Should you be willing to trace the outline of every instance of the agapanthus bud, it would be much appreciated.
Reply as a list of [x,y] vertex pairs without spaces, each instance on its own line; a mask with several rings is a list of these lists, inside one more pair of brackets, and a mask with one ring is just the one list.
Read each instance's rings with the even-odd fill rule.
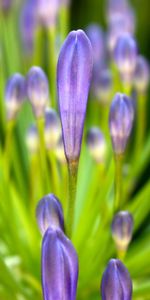
[[59,11],[60,5],[60,0],[38,0],[37,3],[37,15],[39,22],[43,25],[47,27],[51,27],[56,25],[57,17]]
[[10,120],[11,120],[15,118],[18,112],[19,111],[24,100],[26,95],[25,83],[25,79],[21,74],[17,73],[16,73],[8,80],[5,91],[5,100],[7,119]]
[[64,145],[62,136],[61,136],[58,141],[55,149],[56,158],[57,158],[59,162],[63,164],[66,163],[66,159],[64,149]]
[[102,69],[100,73],[93,87],[94,88],[94,92],[96,96],[99,101],[105,104],[108,103],[111,98],[113,85],[112,79],[112,75],[110,71],[111,70],[106,69]]
[[47,104],[49,98],[49,94],[48,81],[46,76],[43,70],[39,67],[32,67],[29,71],[27,77],[27,91],[28,97],[32,105],[33,111],[37,119],[38,118],[45,116],[44,115]]
[[137,59],[137,46],[135,41],[133,37],[132,37],[128,34],[124,34],[124,35],[120,37],[117,41],[116,46],[114,50],[114,59],[119,70],[122,76],[125,81],[130,81],[132,77],[135,70]]
[[27,132],[26,137],[26,144],[28,149],[31,154],[37,153],[39,149],[39,139],[37,127],[34,124],[30,126]]
[[115,154],[122,154],[125,150],[128,139],[132,129],[133,122],[134,116],[134,112],[133,105],[130,98],[123,94],[117,93],[114,98],[111,104],[109,118],[109,123],[110,133]]
[[56,111],[54,109],[48,108],[47,108],[45,112],[45,142],[47,149],[54,149],[60,137],[61,133],[60,121]]
[[98,127],[91,127],[87,134],[87,145],[90,153],[93,158],[97,163],[101,163],[104,162],[105,158],[106,150],[106,142],[102,133]]
[[56,229],[48,228],[44,236],[42,246],[42,280],[43,296],[44,300],[64,300],[62,299],[69,300],[76,300],[76,294],[78,275],[78,258],[75,250],[71,242],[64,234],[61,230]]
[[88,37],[91,42],[92,47],[93,51],[93,60],[94,64],[100,64],[104,58],[104,43],[104,34],[101,28],[98,24],[91,24],[87,27],[86,32],[86,33]]
[[101,285],[101,290],[102,300],[131,300],[132,298],[132,282],[130,276],[130,275],[127,269],[120,260],[116,259],[111,259],[108,264],[106,269],[103,275]]
[[34,38],[37,25],[36,10],[35,8],[36,4],[36,0],[26,0],[26,1],[23,6],[21,11],[20,22],[20,26],[21,36],[23,43],[23,48],[28,54],[32,53],[34,41]]
[[39,228],[43,236],[46,231],[48,227],[55,228],[59,228],[64,231],[64,220],[62,206],[60,202],[57,197],[53,194],[49,194],[45,196],[39,201],[39,202],[36,209],[36,216]]
[[62,127],[63,137],[65,149],[66,158],[70,161],[75,161],[79,159],[83,130],[84,121],[85,117],[87,102],[92,72],[92,67],[93,63],[92,56],[92,50],[90,41],[82,30],[79,30],[70,32],[65,41],[61,49],[57,69],[57,82],[59,105]]
[[146,59],[140,55],[139,55],[137,59],[136,67],[135,69],[134,76],[133,81],[134,79],[134,85],[136,89],[139,93],[143,93],[146,92],[149,83],[150,75],[150,70],[149,65]]
[[133,229],[133,218],[131,214],[127,211],[120,211],[114,216],[111,228],[112,230],[112,235],[117,247],[117,249],[121,251],[125,251],[127,248],[132,237]]

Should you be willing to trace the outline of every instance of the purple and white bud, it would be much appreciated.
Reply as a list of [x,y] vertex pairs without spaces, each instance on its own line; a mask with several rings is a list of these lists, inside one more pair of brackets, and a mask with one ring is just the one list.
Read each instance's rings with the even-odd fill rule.
[[38,131],[36,125],[34,125],[34,124],[30,126],[27,132],[26,137],[26,144],[28,149],[31,154],[37,153],[39,149],[39,138]]
[[58,61],[57,72],[57,83],[59,106],[61,120],[62,126],[62,131],[64,143],[66,157],[69,162],[78,161],[80,153],[83,131],[84,122],[86,111],[87,102],[91,79],[93,62],[92,55],[92,49],[91,44],[88,38],[85,33],[81,30],[80,30],[70,32],[65,41],[61,49]]
[[37,16],[39,23],[40,23],[44,26],[49,27],[55,27],[57,21],[57,17],[59,12],[60,6],[60,0],[37,0]]
[[150,70],[149,65],[147,61],[143,56],[139,55],[137,59],[136,67],[135,69],[133,81],[134,81],[134,85],[138,93],[145,93],[147,90],[149,84],[150,74]]
[[27,77],[27,91],[28,97],[30,101],[36,118],[40,118],[44,116],[46,107],[48,103],[49,97],[49,86],[47,78],[43,70],[39,67],[33,66],[29,71]]
[[56,146],[55,151],[56,157],[60,163],[64,164],[66,163],[66,159],[64,149],[64,145],[62,136],[61,136],[58,141]]
[[62,206],[60,202],[57,197],[53,194],[49,194],[45,196],[39,201],[39,202],[36,209],[36,217],[39,228],[43,236],[49,227],[53,228],[57,228],[63,230],[64,232],[64,218],[63,213]]
[[103,163],[105,161],[106,151],[106,142],[104,137],[101,131],[98,127],[94,127],[90,128],[87,134],[87,140],[86,138],[88,148],[90,153],[94,160],[98,163]]
[[106,269],[103,275],[101,285],[101,292],[102,300],[131,300],[132,298],[132,282],[130,276],[130,275],[127,269],[121,261],[117,259],[111,259],[108,264]]
[[86,33],[91,43],[93,51],[93,61],[94,65],[96,64],[100,65],[103,62],[105,54],[105,45],[104,34],[101,28],[98,24],[94,24],[94,23],[88,26],[86,30]]
[[129,244],[132,238],[133,230],[133,218],[131,214],[127,211],[120,211],[114,216],[111,228],[112,232],[112,236],[119,251],[126,251]]
[[109,69],[103,69],[100,73],[100,74],[97,79],[93,87],[94,91],[94,95],[95,94],[97,99],[104,104],[107,104],[109,101],[111,99],[113,86],[112,75]]
[[132,37],[128,34],[124,34],[124,35],[120,37],[117,41],[116,46],[114,50],[114,59],[117,66],[124,81],[130,82],[132,79],[135,69],[137,61],[137,46],[135,41],[133,37]]
[[6,108],[7,120],[11,120],[15,119],[17,114],[21,108],[22,105],[25,99],[26,95],[25,83],[25,79],[21,74],[17,73],[15,73],[15,74],[11,76],[9,80],[7,82],[5,90],[5,104]]
[[48,108],[47,108],[45,112],[45,129],[44,133],[45,139],[46,148],[50,150],[55,148],[57,143],[59,139],[61,134],[61,130],[60,121],[56,111],[54,109]]
[[111,104],[109,116],[109,125],[110,133],[112,141],[113,149],[116,155],[117,154],[123,154],[125,150],[127,142],[131,132],[133,123],[134,115],[134,110],[132,102],[130,98],[123,94],[117,93],[114,98]]
[[78,276],[78,259],[77,254],[71,242],[64,234],[62,230],[56,229],[49,227],[46,232],[43,239],[42,248],[42,266],[41,264],[42,272],[42,282],[43,296],[44,300],[64,300],[62,299],[69,300],[75,300],[76,296]]

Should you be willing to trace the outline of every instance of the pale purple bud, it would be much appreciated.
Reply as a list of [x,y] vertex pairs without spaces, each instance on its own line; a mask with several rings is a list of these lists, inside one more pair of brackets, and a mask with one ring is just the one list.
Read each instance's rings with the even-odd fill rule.
[[98,127],[94,127],[90,128],[87,134],[87,145],[90,153],[94,160],[98,163],[103,163],[105,159],[106,151],[106,142],[104,136],[101,131]]
[[58,14],[60,6],[60,0],[38,0],[37,3],[37,15],[39,22],[43,25],[47,27],[52,27],[56,25],[57,19]]
[[61,118],[63,137],[65,149],[66,158],[70,161],[75,161],[79,159],[80,152],[82,139],[84,122],[86,111],[87,102],[91,79],[93,62],[92,57],[92,49],[91,44],[85,33],[81,30],[80,30],[70,32],[62,46],[58,62],[57,71],[57,84],[60,114]]
[[75,250],[71,242],[64,234],[61,230],[55,229],[49,227],[46,232],[43,239],[42,248],[42,280],[43,296],[44,300],[75,300],[76,298],[77,283],[78,277],[78,258]]
[[26,0],[22,8],[20,19],[20,26],[21,36],[23,43],[23,47],[26,52],[30,54],[31,53],[32,53],[34,41],[34,38],[37,25],[36,10],[35,8],[36,4],[36,0]]
[[43,236],[49,227],[54,228],[59,228],[64,231],[64,218],[63,213],[62,206],[60,202],[57,197],[53,194],[49,194],[45,196],[39,201],[39,202],[36,209],[36,215],[38,226]]
[[45,142],[47,149],[54,149],[59,139],[61,134],[61,130],[60,121],[56,111],[54,109],[48,108],[47,108],[45,112],[45,133],[44,131],[45,138]]
[[130,275],[127,269],[121,261],[117,259],[111,259],[108,264],[106,269],[103,275],[101,285],[101,290],[102,300],[131,300],[132,298],[132,282],[130,276]]
[[93,63],[96,64],[100,65],[104,59],[105,53],[105,45],[104,34],[101,28],[98,24],[92,24],[88,26],[86,30],[86,33],[88,37],[91,42],[92,47],[93,51]]
[[37,127],[34,124],[30,126],[27,132],[26,137],[26,144],[28,149],[31,154],[37,153],[39,149],[39,139]]
[[7,82],[5,92],[5,102],[7,118],[9,120],[15,119],[15,118],[21,107],[26,95],[25,83],[25,79],[21,74],[17,73],[15,73],[15,74],[11,76],[9,80]]
[[132,128],[134,116],[134,112],[133,105],[130,98],[123,94],[117,93],[114,98],[111,104],[109,118],[109,125],[110,133],[112,141],[113,149],[115,153],[116,154],[120,154],[124,153],[128,139],[130,135]]
[[46,107],[48,103],[49,96],[49,92],[48,81],[46,76],[44,72],[40,67],[37,67],[33,66],[29,71],[27,77],[27,91],[28,97],[32,105],[33,111],[37,119],[38,118],[43,117],[45,112]]
[[133,218],[131,214],[127,211],[120,211],[114,216],[111,228],[112,232],[112,236],[116,244],[118,250],[125,251],[127,248],[132,238],[133,230]]
[[109,24],[111,25],[113,21],[117,19],[120,16],[126,15],[127,18],[128,16],[128,12],[129,14],[131,10],[132,10],[130,6],[129,5],[127,0],[110,0],[108,1],[107,10],[107,15]]
[[124,79],[125,80],[130,81],[132,77],[135,70],[137,59],[137,46],[135,41],[134,38],[127,34],[122,35],[117,41],[116,46],[114,50],[114,59],[117,66],[120,72]]
[[149,84],[150,74],[150,70],[149,65],[147,61],[143,56],[139,55],[137,59],[136,67],[135,69],[134,76],[133,81],[134,79],[134,85],[136,89],[139,93],[145,93],[147,89]]
[[97,79],[93,87],[94,91],[94,95],[95,94],[97,99],[101,102],[105,104],[108,103],[111,98],[113,86],[112,75],[109,69],[105,69],[101,70],[100,74]]
[[60,163],[64,164],[66,163],[66,159],[64,149],[64,145],[62,136],[61,135],[60,139],[59,139],[57,144],[55,150],[56,157]]

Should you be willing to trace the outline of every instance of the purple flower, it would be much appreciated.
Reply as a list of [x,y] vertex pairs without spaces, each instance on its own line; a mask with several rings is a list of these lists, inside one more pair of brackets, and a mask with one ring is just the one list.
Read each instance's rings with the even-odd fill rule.
[[36,4],[36,0],[26,0],[26,1],[23,6],[21,11],[20,22],[21,38],[22,36],[23,45],[26,52],[30,54],[32,52],[34,44],[34,38],[37,25],[36,9],[35,8]]
[[48,228],[44,236],[42,246],[42,280],[43,296],[44,300],[76,300],[76,294],[78,275],[78,260],[76,252],[71,242],[64,234],[61,230],[56,229]]
[[37,4],[37,16],[39,23],[40,23],[44,26],[49,27],[51,27],[55,26],[57,20],[57,16],[59,11],[60,5],[60,0],[38,0],[36,6]]
[[116,259],[111,259],[108,264],[106,269],[103,275],[101,285],[101,290],[102,300],[131,300],[132,298],[132,282],[130,276],[130,275],[127,269],[120,260]]
[[75,161],[79,159],[82,138],[83,132],[83,128],[86,110],[88,96],[90,85],[92,70],[93,61],[92,58],[92,50],[90,41],[82,30],[79,30],[70,32],[62,46],[58,62],[57,71],[57,82],[59,105],[62,127],[65,150],[66,157],[68,161]]
[[110,133],[115,154],[122,154],[125,150],[128,138],[131,132],[133,123],[134,113],[133,105],[130,98],[123,94],[117,93],[114,98],[111,105],[110,110],[109,119],[109,123]]
[[139,93],[143,93],[146,92],[149,83],[150,75],[150,70],[149,65],[147,61],[143,56],[139,55],[137,59],[136,67],[135,69],[134,76],[133,81],[134,79],[134,85],[136,89]]
[[48,81],[46,76],[44,72],[40,67],[35,67],[34,65],[29,71],[27,77],[27,91],[28,97],[32,105],[33,111],[37,119],[38,118],[43,117],[45,112],[45,108],[46,108],[49,97],[49,92]]
[[37,206],[36,212],[36,216],[40,231],[42,231],[41,232],[43,236],[48,227],[55,228],[59,228],[63,230],[64,232],[64,220],[62,206],[60,202],[56,196],[52,194],[48,194],[48,195],[43,197],[39,202]]
[[100,65],[100,63],[102,63],[104,59],[105,50],[104,47],[105,43],[104,38],[104,34],[100,26],[96,24],[91,24],[87,27],[86,32],[86,33],[88,37],[91,42],[92,47],[93,51],[93,63],[96,64]]
[[112,230],[112,235],[115,242],[119,250],[126,250],[132,237],[133,229],[133,218],[131,214],[127,211],[120,211],[114,216],[111,228]]
[[33,154],[38,152],[39,146],[39,139],[37,127],[34,124],[30,126],[27,132],[26,137],[26,144],[28,148],[29,152]]
[[137,46],[135,40],[128,34],[124,34],[124,35],[120,37],[117,41],[116,46],[114,50],[114,59],[119,70],[124,80],[130,81],[132,77],[135,70],[137,59]]
[[112,79],[112,75],[109,69],[102,69],[100,73],[96,80],[95,79],[95,84],[93,86],[93,90],[95,95],[98,100],[104,104],[108,103],[111,98],[113,85]]
[[91,127],[87,134],[87,144],[89,151],[91,155],[94,159],[96,162],[100,163],[104,162],[106,151],[106,142],[102,133],[98,127]]
[[55,110],[50,108],[47,108],[45,112],[45,133],[44,131],[45,137],[45,142],[47,149],[54,149],[60,137],[61,133],[60,121],[58,116]]
[[25,82],[25,78],[20,74],[19,73],[15,73],[15,74],[11,76],[7,83],[5,91],[5,101],[7,117],[8,120],[14,119],[19,111],[24,100],[26,95]]

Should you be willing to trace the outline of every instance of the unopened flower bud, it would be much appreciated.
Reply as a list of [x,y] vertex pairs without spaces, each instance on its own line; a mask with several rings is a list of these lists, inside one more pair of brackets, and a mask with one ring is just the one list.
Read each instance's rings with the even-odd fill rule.
[[26,144],[28,149],[31,154],[37,153],[39,149],[39,139],[37,127],[35,125],[31,125],[28,130],[26,136]]
[[105,271],[102,278],[101,289],[102,300],[131,300],[132,298],[132,282],[130,276],[130,275],[127,269],[121,261],[117,259],[111,259],[109,262]]
[[65,41],[61,49],[58,62],[57,71],[57,82],[59,105],[62,126],[62,130],[65,150],[66,157],[68,161],[77,161],[79,158],[81,148],[81,144],[83,132],[83,128],[86,110],[88,95],[90,84],[92,72],[92,49],[90,41],[82,30],[78,30],[70,32]]
[[48,227],[55,228],[59,228],[64,231],[64,220],[62,206],[60,202],[56,196],[52,194],[47,194],[49,195],[44,196],[39,202],[36,209],[36,216],[39,228],[43,236],[46,231]]
[[54,149],[60,137],[61,133],[60,121],[58,116],[55,110],[50,108],[47,108],[45,112],[45,133],[44,131],[45,136],[45,140],[46,148],[49,149]]
[[149,65],[145,58],[141,56],[138,56],[135,70],[134,75],[134,85],[136,89],[139,93],[145,93],[147,89],[149,83],[150,75],[150,70]]
[[128,139],[130,135],[132,128],[134,116],[134,112],[133,105],[130,98],[123,94],[117,93],[114,98],[111,104],[109,118],[109,123],[110,133],[112,141],[113,149],[115,153],[116,154],[120,154],[124,153]]
[[112,230],[112,235],[115,242],[118,250],[122,251],[126,251],[127,248],[132,238],[133,228],[133,218],[131,214],[127,211],[120,211],[114,216],[111,228]]
[[102,133],[98,127],[93,127],[88,131],[87,136],[87,145],[90,153],[93,158],[97,163],[101,163],[104,162],[105,158],[106,150],[106,142]]
[[44,300],[53,300],[55,299],[60,300],[64,299],[65,300],[75,300],[76,298],[77,283],[78,277],[78,258],[75,250],[70,240],[66,237],[62,231],[58,229],[54,229],[49,227],[46,232],[43,239],[42,248],[42,282],[43,296]]
[[114,50],[114,59],[122,77],[124,81],[131,81],[133,74],[135,70],[137,59],[137,46],[135,40],[130,35],[126,34],[122,35],[117,41],[116,46]]
[[10,120],[15,119],[15,118],[21,107],[26,95],[25,84],[25,80],[23,76],[21,74],[17,73],[16,73],[8,80],[5,91],[5,100],[7,119]]
[[86,33],[91,43],[93,51],[93,63],[99,65],[99,64],[104,58],[104,34],[101,28],[98,24],[91,24],[87,27],[86,32]]
[[64,149],[64,145],[62,136],[61,136],[58,141],[55,149],[56,158],[57,158],[59,162],[63,164],[66,163],[66,159]]
[[48,81],[46,76],[43,70],[39,67],[32,67],[29,71],[27,77],[27,89],[28,97],[32,105],[33,111],[37,119],[38,118],[45,116],[44,115],[47,104],[49,98],[49,94]]
[[44,26],[48,27],[52,27],[56,25],[57,17],[59,11],[60,5],[60,0],[38,0],[37,3],[37,16],[40,23]]

